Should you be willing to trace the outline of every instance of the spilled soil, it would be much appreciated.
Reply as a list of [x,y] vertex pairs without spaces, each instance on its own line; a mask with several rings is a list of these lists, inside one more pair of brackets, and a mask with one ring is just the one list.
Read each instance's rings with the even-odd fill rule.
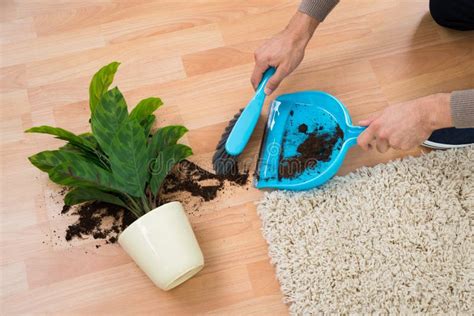
[[[129,212],[118,206],[101,202],[93,202],[89,203],[85,203],[75,207],[64,206],[61,214],[77,216],[77,221],[67,227],[65,238],[68,242],[75,238],[86,238],[90,237],[100,240],[104,240],[108,243],[113,243],[117,242],[118,235],[129,225],[135,220],[134,216]],[[183,160],[172,171],[164,180],[159,196],[160,204],[166,203],[172,200],[179,200],[176,196],[176,193],[183,192],[187,193],[183,199],[189,196],[195,197],[202,201],[211,201],[216,198],[219,191],[223,189],[226,182],[232,185],[242,186],[247,183],[249,174],[247,172],[226,176],[222,176],[214,174],[200,167],[191,161]],[[60,193],[62,195],[67,194],[66,190],[62,189]],[[186,200],[180,200],[180,201],[186,204]],[[100,244],[95,245],[99,248]]]
[[65,237],[66,241],[70,241],[74,238],[82,238],[91,236],[95,239],[105,239],[107,243],[116,243],[119,233],[135,220],[134,216],[129,212],[124,211],[124,209],[112,204],[100,202],[92,202],[90,203],[83,204],[76,208],[71,208],[67,206],[63,206],[62,214],[76,215],[78,218],[76,222],[68,226]]
[[232,174],[224,176],[215,174],[210,172],[187,160],[185,160],[178,164],[173,172],[169,174],[162,185],[161,194],[164,195],[177,192],[188,192],[193,196],[201,197],[205,201],[213,200],[217,196],[217,192],[223,189],[226,180],[238,185],[244,185],[247,181],[249,176],[248,172],[240,174]]
[[292,179],[300,175],[309,168],[315,168],[318,162],[325,162],[330,160],[333,150],[339,139],[343,138],[344,134],[340,127],[337,125],[334,132],[332,133],[323,132],[319,129],[312,132],[308,133],[308,127],[305,123],[298,126],[298,131],[301,133],[307,134],[307,138],[297,147],[297,153],[299,154],[289,157],[284,157],[283,149],[280,154],[278,177],[280,181],[283,178]]

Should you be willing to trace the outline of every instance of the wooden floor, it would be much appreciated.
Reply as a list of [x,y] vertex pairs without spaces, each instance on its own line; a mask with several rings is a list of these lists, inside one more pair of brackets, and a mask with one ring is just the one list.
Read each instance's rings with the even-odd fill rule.
[[[46,176],[31,166],[25,158],[33,153],[61,143],[43,135],[25,135],[22,131],[34,125],[51,124],[83,133],[88,127],[88,83],[93,73],[101,66],[115,60],[123,62],[115,83],[124,91],[130,106],[145,97],[160,96],[166,104],[158,113],[160,124],[183,123],[191,130],[185,141],[193,147],[196,154],[193,159],[206,166],[227,120],[250,99],[253,92],[249,81],[253,63],[253,51],[263,40],[282,29],[296,8],[298,1],[276,0],[204,0],[200,1],[110,0],[56,1],[2,0],[0,5],[1,99],[1,315],[46,313],[121,314],[131,313],[178,314],[287,314],[267,252],[254,202],[260,198],[262,193],[252,188],[232,188],[216,203],[202,204],[197,215],[190,217],[203,250],[207,265],[196,277],[174,290],[166,293],[156,289],[117,245],[106,245],[96,250],[92,241],[81,241],[72,246],[62,240],[66,219],[58,215],[62,206],[57,200],[58,187],[49,183]],[[435,24],[428,13],[428,1],[404,0],[345,0],[317,31],[307,50],[304,62],[282,85],[276,94],[307,89],[325,90],[340,98],[348,107],[355,121],[390,104],[437,92],[474,87],[474,33],[447,30]],[[409,152],[390,151],[384,155],[353,148],[340,173],[344,174],[361,166],[372,165],[409,154],[420,154],[420,149]],[[260,123],[245,157],[251,157],[257,152],[262,132]]]

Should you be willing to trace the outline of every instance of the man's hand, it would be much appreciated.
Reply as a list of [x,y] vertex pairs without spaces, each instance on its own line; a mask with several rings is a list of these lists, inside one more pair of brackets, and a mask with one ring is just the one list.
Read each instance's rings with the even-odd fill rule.
[[365,151],[375,146],[379,152],[384,153],[391,147],[395,149],[408,150],[419,145],[429,137],[434,130],[452,126],[450,107],[450,94],[443,93],[428,96],[402,103],[389,106],[380,113],[368,119],[359,122],[360,125],[369,127],[358,137],[358,143]]
[[297,12],[290,21],[287,28],[262,44],[255,52],[255,67],[251,79],[252,86],[256,89],[261,80],[265,70],[271,66],[276,67],[276,72],[270,79],[267,84],[265,90],[265,94],[269,95],[279,86],[280,82],[296,68],[300,64],[303,59],[306,46],[313,34],[319,22],[313,18],[301,12]]

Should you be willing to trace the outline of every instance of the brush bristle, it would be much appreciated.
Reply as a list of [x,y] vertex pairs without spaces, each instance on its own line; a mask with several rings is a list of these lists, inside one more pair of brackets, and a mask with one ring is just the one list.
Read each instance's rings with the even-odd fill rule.
[[229,122],[222,135],[221,138],[216,147],[216,150],[214,154],[212,159],[213,167],[216,173],[217,174],[222,176],[235,175],[238,173],[238,156],[233,156],[228,154],[225,149],[225,145],[230,133],[235,125],[243,110],[244,109],[240,109]]

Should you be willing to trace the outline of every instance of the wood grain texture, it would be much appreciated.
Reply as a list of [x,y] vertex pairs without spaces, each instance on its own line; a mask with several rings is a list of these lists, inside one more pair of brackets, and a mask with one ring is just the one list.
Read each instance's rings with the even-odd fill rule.
[[[88,128],[88,86],[91,75],[102,65],[114,60],[123,62],[115,82],[123,91],[131,108],[141,99],[154,95],[162,98],[166,105],[157,112],[157,124],[184,124],[191,130],[184,141],[194,147],[194,160],[209,169],[214,147],[226,123],[254,94],[249,81],[253,65],[253,51],[264,40],[284,27],[298,5],[296,0],[195,1],[145,0],[17,1],[5,0],[0,3],[1,196],[0,213],[1,314],[125,314],[148,313],[168,315],[210,314],[217,315],[273,315],[288,314],[275,275],[267,256],[267,246],[260,233],[260,223],[254,202],[263,194],[249,185],[243,188],[229,187],[215,201],[197,204],[190,218],[206,259],[206,267],[193,279],[168,293],[156,289],[118,245],[105,245],[96,250],[94,240],[80,240],[68,245],[62,238],[64,229],[73,219],[59,215],[61,204],[58,187],[48,181],[48,177],[32,167],[25,158],[40,150],[57,146],[62,142],[42,135],[24,135],[23,130],[35,125],[51,124],[81,132]],[[283,82],[276,94],[311,89],[324,90],[334,94],[346,104],[355,120],[362,119],[390,104],[436,92],[474,87],[474,34],[445,29],[435,24],[428,14],[428,0],[349,0],[342,2],[319,28],[308,46],[305,59],[298,69]],[[408,155],[420,155],[420,148],[405,152],[392,150],[383,154],[353,148],[349,153],[339,174],[345,174],[361,166],[370,166]],[[260,144],[264,121],[263,115],[242,159],[252,167]]]

